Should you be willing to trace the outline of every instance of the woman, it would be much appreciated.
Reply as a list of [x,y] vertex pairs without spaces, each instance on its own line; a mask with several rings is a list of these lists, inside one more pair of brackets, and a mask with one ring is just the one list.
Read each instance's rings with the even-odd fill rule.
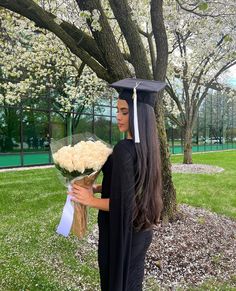
[[[103,168],[103,178],[102,185],[96,185],[91,189],[85,189],[74,185],[71,195],[73,200],[82,204],[99,209],[98,221],[99,235],[98,258],[102,291],[137,291],[142,290],[142,283],[144,275],[144,266],[145,256],[152,239],[152,226],[159,222],[161,210],[162,210],[161,189],[160,157],[154,110],[155,98],[155,93],[165,87],[165,83],[135,79],[125,79],[110,85],[121,90],[117,104],[117,121],[120,132],[127,132],[126,139],[118,142]],[[94,197],[92,192],[101,192],[101,198]],[[133,98],[133,87],[137,92]]]

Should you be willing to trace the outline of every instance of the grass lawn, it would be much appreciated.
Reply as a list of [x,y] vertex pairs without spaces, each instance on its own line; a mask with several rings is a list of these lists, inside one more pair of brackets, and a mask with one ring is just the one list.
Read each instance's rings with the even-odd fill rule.
[[[173,179],[177,192],[177,199],[178,203],[184,203],[198,207],[202,207],[217,213],[225,215],[232,218],[236,218],[236,151],[225,151],[223,152],[215,152],[200,154],[193,154],[193,163],[213,165],[221,167],[225,169],[224,172],[213,174],[183,174],[177,173],[173,174]],[[172,156],[172,163],[182,163],[183,156]]]
[[[72,236],[67,239],[57,235],[55,232],[65,200],[65,189],[60,183],[54,169],[37,169],[25,171],[11,172],[0,172],[0,213],[1,217],[0,236],[0,290],[6,291],[31,290],[99,290],[99,278],[96,260],[96,248],[87,250],[86,239],[80,241]],[[206,208],[219,213],[235,218],[236,214],[236,150],[226,152],[217,152],[206,154],[194,154],[194,163],[202,163],[216,165],[225,168],[224,173],[209,175],[197,174],[172,174],[177,191],[178,202]],[[89,225],[90,229],[96,221],[97,212],[91,209]],[[173,156],[172,162],[181,162],[182,156]],[[213,290],[234,290],[225,288]],[[210,290],[204,288],[200,290]]]
[[[41,169],[35,170],[0,173],[0,213],[1,217],[0,236],[0,290],[7,291],[30,290],[98,290],[99,282],[98,272],[96,266],[96,249],[84,253],[83,261],[79,260],[76,254],[77,251],[85,249],[86,240],[79,241],[77,238],[72,236],[68,239],[56,234],[55,230],[58,224],[66,196],[64,194],[66,189],[60,183],[54,169]],[[91,210],[90,217],[90,229],[96,220],[96,212]]]

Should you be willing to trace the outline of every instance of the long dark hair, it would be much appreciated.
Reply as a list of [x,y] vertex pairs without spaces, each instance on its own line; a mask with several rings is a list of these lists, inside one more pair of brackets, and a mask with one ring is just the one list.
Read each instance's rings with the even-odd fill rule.
[[[138,103],[138,119],[139,127],[140,143],[135,143],[136,153],[137,153],[136,176],[136,183],[135,188],[136,192],[133,213],[133,225],[137,230],[146,229],[159,222],[163,205],[162,200],[162,187],[161,164],[159,139],[157,132],[156,120],[154,110],[152,106],[142,103]],[[133,115],[133,105],[132,102],[129,106],[129,127],[131,136],[134,138]]]

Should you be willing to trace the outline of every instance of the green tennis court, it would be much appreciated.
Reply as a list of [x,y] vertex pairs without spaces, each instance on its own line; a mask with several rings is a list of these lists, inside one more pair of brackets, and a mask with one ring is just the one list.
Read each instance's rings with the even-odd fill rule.
[[[11,167],[27,166],[42,165],[52,164],[51,154],[48,152],[39,152],[37,153],[22,153],[24,154],[18,153],[0,154],[0,168]],[[218,151],[232,149],[236,149],[236,143],[229,143],[225,144],[203,145],[193,146],[192,148],[193,152],[199,152]],[[183,148],[180,146],[170,146],[170,151],[172,154],[176,154],[183,153]]]
[[50,154],[45,152],[43,153],[35,153],[25,154],[21,155],[20,153],[16,154],[1,154],[0,157],[0,168],[9,167],[27,166],[38,165],[46,164],[50,164],[51,162]]
[[[236,143],[228,143],[224,144],[215,144],[205,145],[207,144],[201,145],[196,145],[192,146],[192,151],[195,152],[201,152],[218,151],[232,149],[236,149]],[[176,154],[183,153],[183,149],[182,146],[170,146],[170,151],[172,154]]]

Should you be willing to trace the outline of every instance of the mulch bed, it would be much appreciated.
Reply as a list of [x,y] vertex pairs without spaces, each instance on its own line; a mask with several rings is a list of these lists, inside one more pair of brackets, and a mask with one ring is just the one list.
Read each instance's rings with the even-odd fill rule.
[[182,219],[158,228],[154,228],[154,234],[153,241],[148,252],[146,260],[146,276],[154,276],[156,280],[161,286],[170,288],[175,286],[182,287],[192,285],[197,286],[209,279],[213,279],[222,282],[229,280],[235,275],[236,265],[235,255],[236,253],[236,221],[200,208],[196,208],[185,205],[180,205],[179,210],[182,214]]
[[[221,215],[216,214],[204,209],[185,205],[179,205],[179,211],[181,219],[171,223],[154,228],[154,233],[153,240],[146,257],[145,270],[145,286],[143,290],[157,290],[151,288],[149,279],[152,278],[153,286],[161,286],[161,290],[175,290],[176,286],[184,289],[188,286],[198,286],[208,280],[212,280],[221,282],[228,281],[234,276],[236,276],[236,262],[235,258],[236,250],[236,221]],[[96,226],[92,232],[87,236],[86,251],[97,248],[98,230]],[[79,257],[83,258],[83,251]],[[146,285],[148,280],[148,288]]]
[[201,174],[210,174],[223,172],[224,170],[223,168],[216,166],[209,165],[203,164],[172,164],[172,172],[181,173]]

